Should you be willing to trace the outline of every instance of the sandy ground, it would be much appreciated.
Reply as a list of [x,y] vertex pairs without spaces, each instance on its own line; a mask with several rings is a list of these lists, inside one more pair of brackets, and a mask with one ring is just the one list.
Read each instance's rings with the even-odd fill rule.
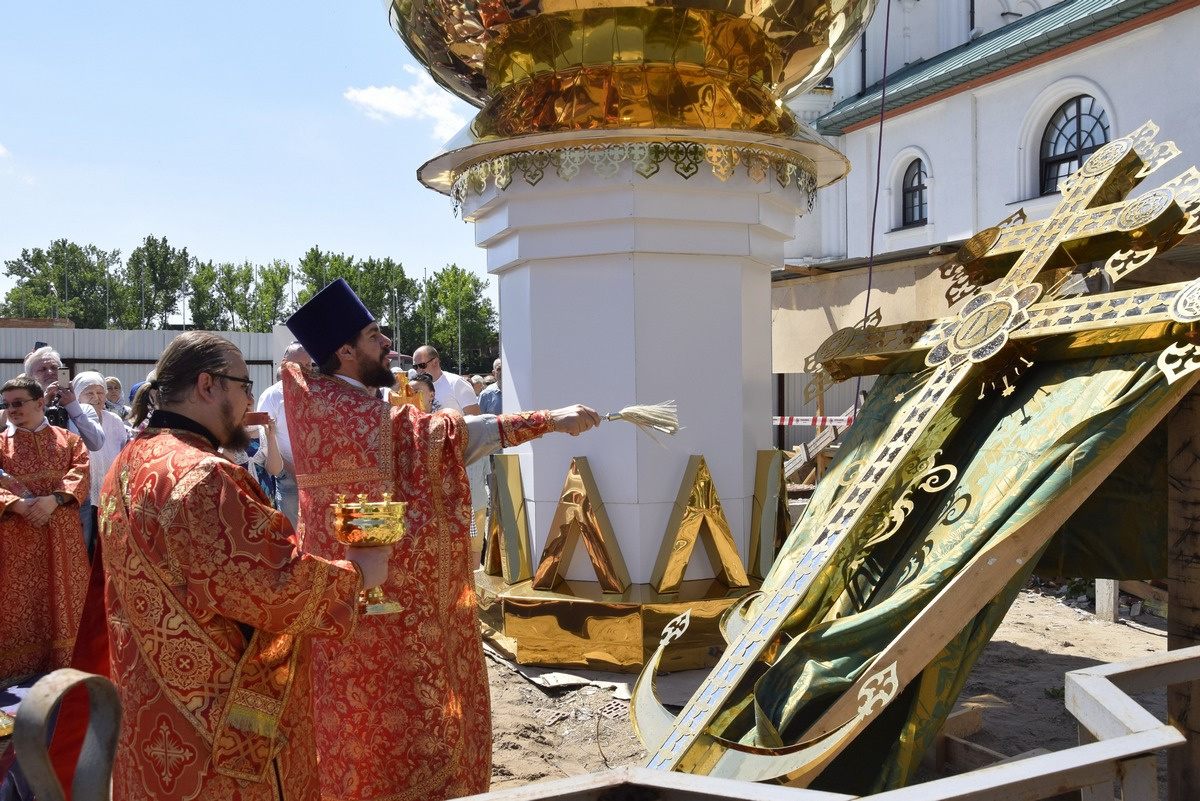
[[[1062,598],[1053,587],[1022,591],[970,677],[959,702],[984,707],[983,728],[969,740],[1009,756],[1040,748],[1057,751],[1078,744],[1075,720],[1063,707],[1063,673],[1091,665],[1132,659],[1166,649],[1166,621],[1145,613],[1112,625],[1095,620],[1089,603]],[[494,723],[493,789],[501,789],[642,762],[647,757],[628,720],[627,689],[591,686],[549,692],[523,678],[509,663],[497,658],[489,658]],[[1159,691],[1139,698],[1159,719],[1165,719],[1165,692]]]

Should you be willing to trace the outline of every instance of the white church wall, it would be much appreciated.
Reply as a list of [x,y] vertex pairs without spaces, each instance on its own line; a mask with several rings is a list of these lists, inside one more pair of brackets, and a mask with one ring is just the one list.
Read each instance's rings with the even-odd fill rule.
[[[1192,68],[1189,49],[1179,46],[1200,36],[1200,9],[1192,9],[1002,78],[919,107],[889,113],[885,119],[881,164],[883,169],[874,244],[876,254],[965,238],[1023,208],[1030,217],[1042,217],[1052,209],[1059,196],[1039,197],[1038,150],[1045,125],[1061,103],[1079,94],[1092,94],[1104,105],[1110,125],[1110,138],[1121,137],[1151,118],[1185,153],[1176,169],[1200,161],[1200,101],[1184,84]],[[806,253],[821,253],[827,258],[866,257],[870,250],[870,224],[879,138],[877,124],[848,131],[841,140],[853,167],[841,190],[823,189],[819,196],[820,218],[800,222],[797,233]],[[929,224],[922,229],[896,229],[900,203],[897,159],[908,149],[928,154]],[[827,219],[840,216],[830,208],[844,201],[846,225],[845,250],[839,253],[835,242],[827,242]]]

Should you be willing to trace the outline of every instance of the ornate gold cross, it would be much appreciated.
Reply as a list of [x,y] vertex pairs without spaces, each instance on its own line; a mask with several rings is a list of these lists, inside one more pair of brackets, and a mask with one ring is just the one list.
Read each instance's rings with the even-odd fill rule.
[[[881,447],[867,459],[841,503],[822,520],[808,521],[817,532],[808,550],[783,556],[768,581],[769,593],[755,600],[756,619],[727,615],[729,644],[716,667],[676,719],[653,696],[653,676],[664,648],[686,629],[686,618],[672,622],[638,682],[633,705],[634,723],[651,754],[646,767],[760,780],[813,774],[883,709],[921,668],[911,654],[877,662],[810,731],[811,740],[785,750],[719,740],[708,731],[754,663],[767,657],[785,621],[800,608],[816,574],[830,564],[846,564],[903,510],[914,487],[935,489],[953,478],[953,467],[933,465],[933,458],[959,423],[950,406],[968,380],[1009,362],[998,355],[1072,358],[1146,347],[1147,340],[1176,340],[1200,319],[1200,282],[1100,296],[1053,299],[1063,286],[1055,274],[1073,266],[1106,258],[1104,266],[1088,273],[1117,281],[1200,225],[1200,174],[1193,167],[1165,185],[1129,200],[1124,199],[1141,180],[1179,153],[1172,143],[1155,144],[1156,126],[1149,122],[1133,134],[1102,147],[1062,187],[1062,199],[1048,220],[1028,223],[1022,213],[971,238],[952,262],[971,282],[994,284],[971,294],[957,316],[887,328],[842,329],[823,344],[816,357],[836,379],[867,372],[912,370],[924,364],[930,375],[904,407]],[[1169,378],[1200,365],[1200,349],[1186,342],[1159,358]],[[835,571],[835,586],[823,597],[834,598],[844,589],[846,572]],[[932,488],[927,476],[948,470]]]

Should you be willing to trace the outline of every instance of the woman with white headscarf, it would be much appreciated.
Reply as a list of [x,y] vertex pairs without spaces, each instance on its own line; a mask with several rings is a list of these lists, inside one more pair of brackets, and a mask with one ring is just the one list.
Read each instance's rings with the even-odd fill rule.
[[81,506],[80,512],[86,541],[91,552],[96,530],[96,512],[101,487],[108,470],[129,437],[129,430],[119,416],[105,409],[106,391],[105,378],[99,372],[86,371],[78,374],[72,381],[72,389],[82,405],[93,407],[97,412],[104,435],[103,445],[97,450],[90,451],[91,466],[90,471],[91,477],[89,503]]

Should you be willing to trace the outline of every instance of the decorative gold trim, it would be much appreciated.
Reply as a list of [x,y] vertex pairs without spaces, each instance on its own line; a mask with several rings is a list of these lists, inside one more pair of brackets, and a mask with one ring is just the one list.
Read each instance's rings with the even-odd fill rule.
[[650,583],[656,592],[665,594],[676,592],[681,584],[697,539],[703,537],[706,549],[718,580],[728,587],[737,588],[749,586],[747,575],[719,500],[711,474],[702,455],[693,455],[689,460],[662,542]]
[[606,593],[622,593],[631,583],[620,549],[586,458],[581,456],[574,458],[568,472],[542,555],[532,582],[534,589],[551,590],[563,580],[577,542],[581,535],[601,586]]
[[488,575],[501,576],[506,584],[511,585],[529,579],[532,573],[530,540],[519,457],[515,454],[497,454],[492,456],[492,471],[489,477],[489,488],[491,499],[488,529],[488,543],[484,569]]
[[1200,367],[1200,346],[1187,342],[1169,345],[1158,357],[1157,364],[1164,375],[1169,385]]
[[587,167],[604,179],[615,178],[622,164],[631,163],[634,173],[649,180],[659,172],[664,163],[670,164],[675,174],[686,179],[693,178],[706,164],[720,181],[726,181],[736,173],[738,165],[744,167],[747,176],[755,183],[761,183],[770,174],[783,189],[793,185],[806,196],[808,208],[812,210],[817,186],[816,167],[808,158],[756,147],[688,141],[663,140],[646,142],[620,142],[526,150],[503,154],[474,163],[454,174],[451,192],[455,213],[459,213],[468,194],[481,195],[490,180],[498,191],[506,190],[517,173],[531,186],[536,186],[550,170],[564,181],[570,181]]

